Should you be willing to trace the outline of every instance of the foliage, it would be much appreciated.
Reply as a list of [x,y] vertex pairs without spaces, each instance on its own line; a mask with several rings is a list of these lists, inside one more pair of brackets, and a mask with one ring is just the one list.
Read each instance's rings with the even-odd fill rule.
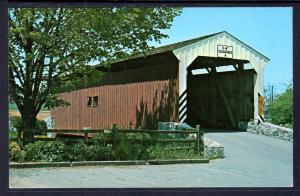
[[[113,139],[113,133],[101,133],[95,134],[93,138],[88,143],[81,141],[77,143],[63,143],[62,141],[42,142],[43,141],[28,144],[25,147],[26,154],[25,161],[45,161],[49,162],[58,161],[94,161],[117,160],[139,160],[162,159],[187,159],[200,158],[196,150],[196,143],[187,144],[177,143],[158,143],[145,141],[151,139],[158,139],[159,137],[166,138],[174,138],[167,134],[161,134],[155,135],[147,133],[122,133],[118,132],[116,135],[117,142],[115,147],[103,139]],[[166,135],[164,137],[158,135]]]
[[17,131],[21,129],[21,118],[18,116],[10,116],[9,118],[10,124],[10,128],[15,128]]
[[14,103],[9,103],[9,111],[13,111],[18,110],[17,105]]
[[140,140],[142,144],[143,140],[149,139],[151,138],[150,134],[146,133],[119,133],[117,137],[123,139],[127,139]]
[[24,150],[22,150],[20,146],[16,143],[15,142],[11,142],[9,145],[9,157],[10,161],[23,162],[24,162],[26,154]]
[[9,141],[15,141],[17,138],[17,132],[15,131],[9,131]]
[[[116,134],[116,138],[120,140],[115,149],[112,149],[112,146],[103,141],[103,139],[112,139],[113,137],[113,133],[98,133],[93,136],[92,143],[96,146],[91,146],[93,151],[93,148],[98,149],[103,149],[101,150],[104,154],[104,150],[108,150],[109,148],[112,153],[108,153],[106,157],[103,157],[103,159],[109,157],[112,159],[121,160],[132,160],[143,159],[148,156],[147,155],[147,149],[150,143],[146,143],[142,141],[149,138],[150,140],[150,135],[145,133],[118,133]],[[131,140],[136,140],[141,142],[138,143],[132,143]],[[105,146],[104,148],[102,147]]]
[[[22,131],[25,122],[23,122],[19,116],[10,116],[9,124],[9,128],[10,130],[14,130],[14,128],[17,132],[17,136],[16,138],[17,142],[21,145],[22,144],[21,140],[22,134],[21,135]],[[45,121],[37,119],[35,124],[33,128],[34,130],[35,128],[35,133],[31,135],[44,135],[46,134],[45,130],[47,129],[47,125]],[[23,133],[23,137],[24,139],[24,135]],[[11,136],[10,139],[12,139]]]
[[90,145],[88,145],[82,142],[79,143],[66,145],[65,153],[65,160],[72,161],[97,161],[112,160],[114,159],[114,155],[112,150],[112,146],[100,144],[98,143],[93,143]]
[[117,160],[136,160],[138,156],[139,152],[139,148],[138,150],[135,146],[137,145],[132,144],[129,142],[123,139],[122,139],[116,148],[114,152]]
[[[9,111],[18,111],[18,107],[17,106],[14,102],[10,102],[9,105]],[[41,111],[50,111],[48,109],[43,106],[42,105]]]
[[[146,139],[173,139],[182,136],[174,136],[174,134],[157,134],[137,133],[128,133],[126,134],[119,134],[118,138],[122,138],[120,142],[117,146],[115,150],[115,155],[118,160],[139,160],[162,159],[180,159],[199,158],[199,155],[196,153],[194,144],[190,145],[188,143],[189,147],[176,143],[171,144],[167,144],[153,143],[145,142]],[[141,141],[137,143],[131,142],[132,139],[139,140]]]
[[[103,64],[118,59],[123,58],[131,54],[145,51],[149,48],[148,41],[159,41],[163,38],[168,37],[161,31],[170,28],[174,17],[180,14],[180,10],[173,8],[58,8],[9,8],[9,93],[11,98],[16,104],[21,114],[24,126],[24,130],[29,130],[34,127],[36,116],[43,106],[50,108],[70,104],[58,97],[57,93],[58,89],[63,86],[70,90],[74,89],[78,84],[92,82],[99,79],[102,74],[98,72],[88,64],[97,61]],[[24,135],[24,143],[32,137],[31,132]]]
[[102,139],[111,139],[113,136],[111,132],[107,133],[102,132],[100,133],[93,134],[93,136],[91,140],[93,144],[100,145],[104,145],[107,143]]
[[[118,160],[133,160],[148,159],[148,152],[147,150],[151,144],[144,141],[144,140],[152,138],[149,134],[145,133],[119,133],[117,136],[120,141],[115,150],[115,155]],[[130,142],[134,140],[138,142]]]
[[65,160],[74,161],[86,161],[87,159],[88,147],[85,143],[81,142],[71,145],[67,145],[65,149],[65,157],[64,155]]
[[26,156],[25,160],[26,159],[28,161],[33,161],[52,162],[56,162],[63,161],[63,158],[65,149],[65,145],[63,142],[59,141],[52,141],[48,142],[38,141],[37,142],[31,143],[25,146]]
[[273,104],[269,106],[269,111],[271,118],[271,122],[277,124],[292,124],[293,122],[293,92],[292,85],[287,86],[287,87],[286,91],[277,97],[275,99]]
[[[22,127],[22,121],[20,117],[18,116],[10,116],[10,124],[11,128],[16,128],[17,131],[21,131]],[[36,131],[37,129],[36,135],[41,135],[45,134],[45,131],[43,130],[47,130],[47,125],[45,121],[37,119],[36,124],[34,128]]]
[[115,155],[112,148],[112,145],[90,145],[88,149],[87,159],[91,161],[100,161],[113,160],[115,159]]
[[186,146],[175,144],[159,144],[152,146],[148,149],[149,153],[149,159],[195,159],[200,157],[195,149],[196,148],[191,147],[191,145],[188,149]]
[[38,133],[41,134],[46,134],[45,130],[47,130],[47,123],[45,121],[41,120],[37,120],[36,124],[35,129],[39,131]]

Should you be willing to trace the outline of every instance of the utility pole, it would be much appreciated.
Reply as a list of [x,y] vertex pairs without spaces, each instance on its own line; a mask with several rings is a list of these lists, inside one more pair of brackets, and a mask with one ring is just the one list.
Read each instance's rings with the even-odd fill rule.
[[274,86],[272,84],[271,89],[271,104],[273,105],[274,100],[273,93]]

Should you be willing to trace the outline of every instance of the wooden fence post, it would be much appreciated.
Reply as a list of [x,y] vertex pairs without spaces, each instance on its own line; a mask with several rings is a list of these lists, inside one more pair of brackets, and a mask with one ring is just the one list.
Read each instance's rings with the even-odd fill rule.
[[88,139],[88,133],[85,129],[84,134],[84,135],[86,143],[87,143]]
[[201,155],[200,148],[200,138],[201,140],[200,131],[200,125],[196,125],[197,135],[197,149],[199,156]]
[[117,135],[117,128],[116,124],[113,124],[112,130],[113,144],[113,149],[117,148],[116,147],[116,141],[117,137],[116,139]]
[[84,127],[83,130],[84,135],[84,139],[85,143],[88,143],[88,131],[91,129],[87,127]]

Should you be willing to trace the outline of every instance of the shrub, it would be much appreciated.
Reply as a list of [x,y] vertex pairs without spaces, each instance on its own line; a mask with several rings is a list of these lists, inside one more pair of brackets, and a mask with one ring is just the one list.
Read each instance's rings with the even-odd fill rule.
[[74,161],[86,161],[88,156],[89,150],[88,152],[88,147],[85,143],[81,142],[75,144],[66,146],[65,151],[65,160]]
[[91,140],[92,144],[99,145],[105,145],[108,144],[104,141],[102,140],[105,139],[112,139],[113,137],[112,138],[112,133],[105,133],[101,132],[103,133],[98,133],[94,134]]
[[[129,133],[125,134],[123,133],[119,133],[117,137],[121,140],[120,141],[118,145],[117,145],[115,149],[115,153],[116,159],[121,160],[133,160],[148,159],[149,154],[147,150],[152,144],[143,141],[152,137],[149,134],[145,133]],[[136,140],[134,143],[130,140],[134,140],[132,139]]]
[[24,162],[26,154],[27,153],[23,150],[21,148],[16,142],[11,142],[9,145],[9,157],[10,161],[23,162]]
[[[199,158],[197,153],[194,149],[193,143],[190,149],[184,148],[180,149],[182,146],[182,144],[160,144],[145,142],[145,140],[152,139],[173,139],[175,134],[160,134],[138,133],[118,133],[116,137],[119,139],[119,142],[113,151],[113,158],[119,160],[138,160],[161,159],[180,159]],[[112,139],[112,133],[104,134],[106,133],[101,133],[94,136],[93,140],[94,144],[101,145],[108,145],[100,139],[107,138]],[[90,159],[95,159],[99,160],[106,159],[111,160],[112,158],[110,154],[109,156],[103,157],[101,159],[94,156]],[[99,148],[95,146],[95,150],[98,148],[100,149],[97,151],[105,151],[106,147]],[[99,155],[102,153],[93,153]],[[178,138],[182,138],[181,134]],[[135,139],[135,142],[131,141]]]
[[15,131],[9,131],[9,141],[12,141],[17,139],[17,132]]
[[[89,144],[85,143],[82,141],[78,143],[70,143],[64,144],[63,142],[59,141],[46,142],[40,141],[26,145],[24,149],[26,152],[25,161],[43,161],[47,162],[66,161],[94,161],[117,160],[138,160],[161,159],[182,159],[199,158],[197,153],[194,149],[194,143],[190,144],[180,144],[176,143],[168,144],[155,143],[146,141],[145,140],[157,138],[160,135],[154,134],[154,135],[146,133],[118,133],[117,136],[118,142],[114,149],[112,145],[102,139],[111,139],[113,138],[111,133],[100,133],[94,135]],[[187,145],[191,148],[181,148]],[[167,134],[164,138],[170,138]],[[134,138],[135,142],[132,141]]]
[[74,144],[66,145],[65,148],[64,156],[64,160],[73,161],[98,161],[113,160],[114,158],[114,154],[111,145],[107,145],[102,143],[93,143],[90,145],[88,145],[82,142]]
[[[92,144],[89,148],[89,155],[90,155],[89,159],[94,160],[115,160],[113,159],[122,160],[132,160],[141,159],[147,157],[147,153],[146,149],[148,148],[148,144],[142,141],[146,139],[150,139],[150,135],[145,133],[117,133],[116,137],[119,141],[115,149],[112,149],[112,145],[106,143],[103,139],[113,139],[113,133],[99,133],[94,135],[92,140]],[[133,143],[130,141],[131,139],[140,140],[140,143]]]
[[22,121],[21,123],[21,118],[18,116],[11,116],[9,117],[10,125],[10,129],[13,129],[14,128],[19,131],[21,129]]
[[135,146],[134,144],[130,143],[124,139],[121,139],[119,143],[116,147],[114,152],[117,160],[136,160],[138,156],[138,150]]
[[293,90],[291,85],[287,87],[286,91],[275,99],[274,103],[270,106],[269,105],[269,110],[271,118],[271,122],[275,124],[292,124],[293,122]]
[[38,130],[37,134],[44,135],[46,134],[46,131],[44,130],[47,130],[47,123],[45,121],[41,120],[37,120],[35,128],[36,129]]
[[37,141],[38,142],[31,143],[25,146],[26,154],[26,160],[29,161],[37,161],[52,162],[56,162],[63,161],[64,156],[65,146],[63,142],[59,141],[53,141],[49,142]]
[[184,148],[184,146],[176,144],[156,144],[158,145],[151,146],[149,149],[149,158],[152,159],[194,159],[199,158],[199,156],[197,152],[193,146],[189,146],[192,148]]
[[99,161],[114,160],[115,158],[115,154],[113,152],[112,145],[92,145],[88,147],[87,159],[93,161]]
[[[11,129],[15,128],[18,131],[20,131],[22,127],[22,122],[21,117],[17,116],[11,116],[10,119],[10,127]],[[46,134],[45,130],[47,130],[47,125],[45,121],[37,119],[35,129],[39,131],[36,132],[36,135],[41,135]]]

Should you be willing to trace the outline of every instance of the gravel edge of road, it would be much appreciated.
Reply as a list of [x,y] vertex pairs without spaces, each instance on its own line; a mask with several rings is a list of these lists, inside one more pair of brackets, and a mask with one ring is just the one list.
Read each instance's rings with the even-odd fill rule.
[[14,169],[21,168],[31,168],[52,167],[66,167],[87,166],[103,166],[118,165],[122,166],[131,165],[147,165],[151,164],[155,165],[172,164],[176,164],[197,163],[209,163],[209,159],[177,159],[175,160],[147,160],[149,161],[143,160],[139,160],[119,161],[93,161],[73,162],[42,162],[22,163],[17,163],[13,162],[9,164],[9,168],[16,168]]
[[9,168],[32,168],[51,167],[66,167],[85,166],[90,166],[101,165],[105,166],[110,165],[146,165],[146,161],[83,161],[81,162],[40,162],[20,163],[16,163],[14,162],[9,164]]

